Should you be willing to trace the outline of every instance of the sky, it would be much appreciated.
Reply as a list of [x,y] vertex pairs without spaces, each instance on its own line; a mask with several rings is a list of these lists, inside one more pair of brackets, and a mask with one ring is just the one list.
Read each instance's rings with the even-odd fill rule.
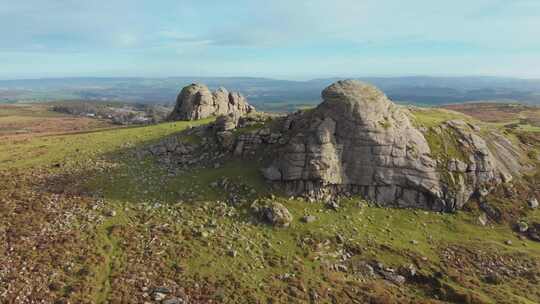
[[267,77],[287,79],[305,79],[329,77],[390,76],[422,75],[447,76],[477,75],[540,78],[540,0],[455,0],[451,1],[403,0],[204,0],[0,0],[0,79],[63,77],[105,77],[234,76]]

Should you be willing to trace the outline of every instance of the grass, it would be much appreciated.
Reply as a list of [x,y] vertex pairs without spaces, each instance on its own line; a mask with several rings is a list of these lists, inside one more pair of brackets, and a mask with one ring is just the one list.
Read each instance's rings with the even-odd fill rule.
[[91,131],[84,134],[51,136],[36,138],[22,142],[0,146],[0,164],[6,168],[25,168],[34,166],[49,165],[66,162],[83,161],[94,158],[100,155],[113,152],[119,149],[125,148],[157,140],[165,136],[184,130],[190,126],[195,126],[211,122],[212,118],[195,122],[174,122],[142,127],[132,127],[102,131]]
[[[361,254],[354,259],[376,260],[395,267],[425,260],[430,272],[444,267],[440,254],[441,248],[457,244],[462,247],[483,249],[488,248],[511,255],[522,254],[540,257],[540,245],[526,241],[527,246],[507,246],[505,241],[510,239],[521,243],[507,226],[501,225],[482,227],[476,223],[476,213],[445,214],[411,210],[389,209],[370,206],[358,199],[340,201],[342,208],[337,212],[329,210],[321,202],[311,203],[298,199],[291,200],[281,197],[276,198],[288,207],[295,220],[288,229],[276,229],[264,224],[253,224],[248,202],[237,207],[234,217],[221,217],[210,211],[214,208],[216,200],[223,200],[225,193],[211,188],[209,184],[217,179],[226,177],[249,185],[258,191],[258,195],[264,195],[266,187],[257,170],[257,165],[231,161],[226,167],[215,169],[201,169],[176,177],[163,178],[164,174],[154,166],[151,159],[138,164],[130,163],[125,167],[130,171],[119,170],[116,174],[121,178],[115,178],[95,184],[96,189],[104,189],[105,198],[132,203],[157,202],[164,208],[175,208],[185,197],[184,188],[197,193],[197,198],[190,203],[181,205],[183,217],[190,219],[179,221],[169,218],[166,212],[159,214],[161,221],[174,224],[181,233],[177,236],[171,235],[171,239],[184,239],[180,245],[190,253],[180,260],[173,255],[165,257],[166,264],[173,268],[181,264],[184,271],[182,278],[188,281],[208,281],[221,286],[218,295],[236,302],[245,300],[247,295],[254,301],[268,301],[270,285],[274,291],[287,288],[290,284],[279,278],[292,273],[297,280],[322,289],[330,278],[320,274],[328,272],[327,266],[338,262],[343,247],[361,248]],[[332,279],[342,283],[354,280],[354,275],[337,272]],[[303,223],[300,219],[305,215],[314,215],[318,219],[312,223]],[[449,280],[455,292],[465,293],[466,289]],[[476,291],[477,297],[489,299],[489,292]],[[335,242],[338,233],[346,240],[340,245]],[[209,233],[204,237],[196,237],[201,230]],[[146,176],[147,184],[136,178],[142,175]],[[232,249],[236,253],[235,258],[228,255]],[[185,240],[187,230],[191,240]],[[327,244],[319,248],[316,244]],[[213,220],[213,227],[207,226]],[[147,192],[137,192],[138,188]],[[135,170],[138,165],[142,171]]]
[[458,112],[453,111],[444,109],[426,108],[416,108],[412,112],[413,123],[417,126],[426,127],[426,128],[439,126],[446,121],[460,119],[459,120],[469,121],[473,120],[470,117]]
[[[474,257],[478,252],[487,252],[516,261],[540,259],[540,244],[521,239],[505,224],[491,224],[485,227],[477,224],[478,211],[445,214],[404,209],[388,209],[370,205],[358,198],[342,200],[338,211],[328,210],[322,202],[310,203],[301,199],[279,196],[272,198],[286,206],[294,217],[290,228],[275,228],[256,220],[250,208],[252,201],[275,193],[263,179],[256,161],[232,160],[217,168],[192,168],[177,174],[171,174],[151,157],[141,160],[134,157],[132,150],[185,130],[188,126],[208,123],[209,121],[165,123],[160,125],[35,138],[22,142],[0,146],[0,163],[3,168],[16,171],[31,171],[42,167],[52,174],[54,183],[72,189],[71,182],[81,182],[86,196],[103,200],[103,207],[83,214],[116,210],[116,216],[101,217],[95,222],[88,220],[80,225],[96,225],[92,231],[82,230],[79,240],[95,250],[90,259],[77,261],[76,267],[90,269],[89,274],[82,279],[83,288],[68,292],[78,279],[70,272],[61,297],[95,303],[118,302],[143,299],[143,288],[166,286],[176,291],[181,288],[192,295],[193,302],[222,301],[252,303],[272,302],[276,303],[309,302],[310,293],[316,292],[324,301],[351,302],[351,295],[360,302],[388,301],[417,302],[443,296],[443,292],[434,290],[432,284],[413,283],[398,287],[381,280],[366,280],[352,270],[358,261],[378,261],[395,268],[413,263],[426,278],[436,278],[438,272],[445,274],[436,280],[448,294],[444,299],[458,303],[463,299],[473,297],[482,303],[499,302],[531,303],[540,300],[540,295],[526,290],[535,288],[531,282],[518,278],[509,278],[496,288],[483,282],[483,276],[472,265],[464,264],[463,269],[450,265],[441,252],[445,249],[454,246],[472,251],[463,260]],[[450,132],[427,138],[434,152],[457,158],[461,157]],[[454,113],[435,113],[422,112],[419,119],[424,125],[435,126]],[[216,187],[211,184],[224,179],[229,180],[230,188]],[[526,220],[540,220],[539,210],[526,214]],[[231,193],[238,193],[242,199],[235,203],[227,201]],[[305,215],[316,216],[315,222],[305,223],[300,220]],[[185,137],[186,142],[199,143],[198,136]],[[336,270],[336,265],[346,265],[348,271]],[[68,174],[65,180],[55,179],[57,174]],[[513,245],[506,245],[506,240],[513,240]],[[61,162],[61,167],[50,167]],[[61,271],[53,267],[52,272]]]

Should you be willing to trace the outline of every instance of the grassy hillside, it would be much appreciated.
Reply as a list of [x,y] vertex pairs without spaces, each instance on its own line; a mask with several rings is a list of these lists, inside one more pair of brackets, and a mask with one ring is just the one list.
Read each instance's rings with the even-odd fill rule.
[[[479,212],[475,206],[456,214],[443,214],[411,210],[385,209],[356,198],[339,201],[340,209],[330,210],[321,202],[310,203],[301,199],[275,196],[259,174],[258,163],[234,160],[219,168],[193,168],[177,173],[170,172],[151,157],[137,158],[134,150],[173,134],[180,134],[188,127],[211,122],[206,120],[197,122],[176,122],[151,126],[29,138],[0,145],[0,239],[4,245],[0,250],[0,294],[6,302],[39,301],[65,303],[85,303],[154,302],[152,290],[159,287],[167,288],[166,298],[189,297],[192,303],[224,302],[229,303],[540,303],[540,244],[519,237],[506,222],[489,222],[485,227],[478,223]],[[284,204],[294,216],[289,228],[274,228],[257,220],[249,208],[254,199],[269,198]],[[366,264],[380,263],[404,273],[417,272],[401,285],[371,274]],[[461,115],[454,112],[431,110],[417,115],[418,122],[430,126]],[[528,220],[540,220],[540,210],[529,211],[524,202],[519,202],[518,215]],[[306,223],[301,220],[306,215],[315,216],[315,221]],[[241,198],[233,203],[228,199],[233,193]]]

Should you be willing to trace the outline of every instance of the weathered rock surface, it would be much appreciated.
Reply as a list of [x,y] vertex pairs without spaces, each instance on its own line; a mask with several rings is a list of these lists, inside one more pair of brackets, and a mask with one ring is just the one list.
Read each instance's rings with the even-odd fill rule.
[[203,119],[211,116],[215,116],[233,114],[240,116],[256,111],[254,107],[248,104],[246,98],[239,93],[235,92],[228,92],[225,88],[220,88],[213,93],[204,84],[192,84],[183,88],[177,99],[175,108],[169,116],[169,120],[194,120]]
[[511,178],[510,170],[500,167],[483,139],[477,135],[472,127],[461,121],[448,122],[445,127],[454,130],[468,157],[464,159],[439,160],[434,156],[424,135],[411,124],[408,111],[394,104],[377,88],[360,82],[352,81],[338,81],[322,92],[323,102],[314,110],[290,115],[284,120],[282,133],[289,139],[278,152],[278,156],[263,172],[267,179],[283,185],[291,195],[303,195],[323,199],[337,195],[358,194],[366,198],[388,206],[421,208],[442,211],[451,211],[461,208],[473,194],[485,195],[495,185]]
[[286,207],[280,203],[276,202],[260,202],[258,201],[251,205],[253,210],[262,220],[271,224],[276,227],[288,227],[292,221],[292,216]]

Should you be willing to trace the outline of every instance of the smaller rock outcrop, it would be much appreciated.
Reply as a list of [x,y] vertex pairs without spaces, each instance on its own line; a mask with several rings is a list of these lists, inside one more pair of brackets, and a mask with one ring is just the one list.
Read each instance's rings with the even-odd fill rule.
[[292,216],[286,207],[280,203],[268,201],[256,201],[251,207],[260,219],[276,227],[289,227],[292,221]]
[[192,84],[183,88],[177,99],[175,107],[169,116],[169,120],[197,120],[207,118],[212,116],[227,115],[232,114],[240,116],[254,112],[255,108],[249,104],[244,96],[236,92],[228,92],[225,88],[220,88],[214,92],[211,92],[208,87],[202,84]]

